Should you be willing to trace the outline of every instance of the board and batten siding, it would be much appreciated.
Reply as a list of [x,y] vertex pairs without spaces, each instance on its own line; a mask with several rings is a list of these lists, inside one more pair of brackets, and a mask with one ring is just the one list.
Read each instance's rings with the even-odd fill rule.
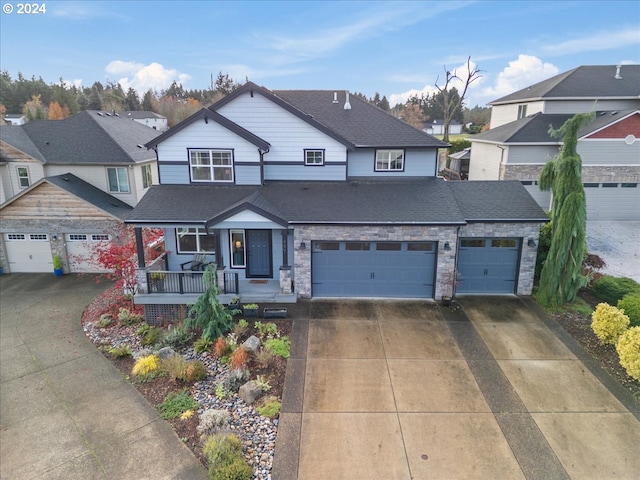
[[[496,144],[479,142],[472,142],[471,154],[469,166],[469,180],[500,180],[500,168],[503,152]],[[504,151],[504,158],[509,154],[509,146]]]
[[[190,184],[188,149],[202,148],[207,149],[233,149],[234,162],[255,163],[255,167],[248,165],[238,166],[235,170],[237,184],[260,184],[260,157],[257,146],[211,120],[206,123],[202,120],[195,122],[171,136],[158,145],[158,159],[161,184]],[[172,164],[167,165],[163,162],[183,162],[184,166]],[[247,171],[251,169],[256,171]]]
[[[256,92],[253,97],[246,93],[218,109],[219,113],[271,144],[270,151],[264,155],[265,178],[269,180],[333,180],[346,178],[347,147]],[[324,149],[324,167],[304,165],[304,149]],[[286,165],[289,161],[292,165]]]
[[349,178],[358,177],[370,177],[374,176],[387,177],[416,177],[435,176],[436,172],[437,149],[433,148],[426,148],[422,149],[414,148],[408,148],[404,149],[405,153],[404,164],[404,170],[399,172],[387,171],[375,172],[376,152],[376,148],[359,148],[349,154],[348,171]]

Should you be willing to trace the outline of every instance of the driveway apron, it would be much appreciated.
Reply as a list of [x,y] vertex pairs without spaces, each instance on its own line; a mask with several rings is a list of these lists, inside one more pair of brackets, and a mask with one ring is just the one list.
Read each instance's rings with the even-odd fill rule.
[[0,276],[0,476],[2,480],[45,479],[85,480],[98,479],[206,479],[206,470],[170,427],[85,336],[80,321],[83,310],[107,285],[96,285],[93,277],[72,275],[56,277],[52,274],[13,274]]
[[291,357],[289,361],[273,469],[273,480],[314,479],[536,479],[637,479],[640,468],[640,405],[605,373],[529,299],[510,297],[466,297],[450,309],[431,303],[407,301],[311,301],[293,321]]

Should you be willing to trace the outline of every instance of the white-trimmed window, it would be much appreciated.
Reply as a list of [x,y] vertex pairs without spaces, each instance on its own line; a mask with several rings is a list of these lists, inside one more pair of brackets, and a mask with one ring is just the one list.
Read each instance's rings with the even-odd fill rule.
[[189,149],[189,155],[191,182],[233,182],[234,178],[233,173],[233,150],[197,149]]
[[176,242],[178,250],[178,253],[210,253],[215,254],[216,244],[214,235],[209,235],[204,228],[178,228],[176,231]]
[[310,166],[320,166],[324,165],[324,155],[325,151],[322,149],[305,149],[304,152],[305,161],[305,165]]
[[129,185],[127,167],[107,167],[108,184],[109,192],[114,193],[129,193]]
[[518,106],[518,115],[517,119],[521,119],[527,116],[527,105],[525,104]]
[[404,150],[376,150],[376,158],[375,171],[404,171]]
[[141,166],[142,177],[143,183],[143,188],[148,188],[152,186],[153,180],[152,173],[151,164],[147,164],[149,165],[145,165]]
[[231,268],[244,268],[246,265],[245,233],[244,230],[230,230],[231,256]]
[[18,180],[20,188],[26,188],[30,186],[30,180],[28,167],[17,167],[17,170]]

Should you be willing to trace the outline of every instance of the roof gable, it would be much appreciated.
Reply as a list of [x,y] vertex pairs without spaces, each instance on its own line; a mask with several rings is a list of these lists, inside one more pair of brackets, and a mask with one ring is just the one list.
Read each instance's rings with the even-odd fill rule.
[[[640,111],[628,111],[626,112],[600,112],[596,119],[588,125],[584,127],[581,133],[582,138],[589,139],[623,139],[629,135],[632,135],[640,139]],[[589,133],[584,132],[588,130]]]

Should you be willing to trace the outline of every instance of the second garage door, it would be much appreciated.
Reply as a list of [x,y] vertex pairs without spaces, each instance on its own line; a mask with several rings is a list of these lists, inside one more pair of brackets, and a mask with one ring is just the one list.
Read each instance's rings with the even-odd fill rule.
[[458,277],[457,293],[476,293],[481,294],[514,293],[516,287],[520,248],[520,238],[461,238],[458,250],[458,261],[457,265]]
[[101,242],[108,241],[110,237],[106,234],[66,234],[66,240],[67,252],[69,259],[70,272],[79,273],[101,273],[106,270],[97,262],[95,251],[95,246]]
[[434,276],[436,256],[436,242],[343,242],[313,241],[312,246],[312,280],[314,297],[370,297],[393,298],[433,298]]

